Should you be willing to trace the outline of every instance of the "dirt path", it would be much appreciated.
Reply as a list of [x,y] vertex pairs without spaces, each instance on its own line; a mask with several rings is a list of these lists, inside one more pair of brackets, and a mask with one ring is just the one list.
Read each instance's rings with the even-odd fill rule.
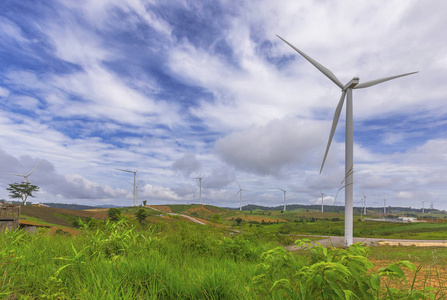
[[175,213],[167,213],[150,206],[145,206],[147,207],[154,210],[162,213],[166,213],[166,214],[174,216],[176,215],[187,219],[191,221],[202,225],[206,225],[207,224],[195,218],[187,215]]
[[[406,246],[429,247],[447,247],[447,240],[415,240],[395,239],[373,238],[353,238],[353,243],[361,243],[367,245],[378,246],[382,245],[395,246]],[[327,247],[331,246],[334,247],[344,247],[344,236],[321,236],[320,235],[321,239],[313,241],[321,244],[322,246]],[[297,246],[290,246],[285,248],[291,251],[298,250]]]

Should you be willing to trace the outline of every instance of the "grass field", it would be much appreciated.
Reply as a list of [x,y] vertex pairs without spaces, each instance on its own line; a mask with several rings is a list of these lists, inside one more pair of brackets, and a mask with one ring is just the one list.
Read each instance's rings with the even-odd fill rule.
[[[443,299],[447,296],[444,285],[447,263],[447,248],[394,247],[386,246],[340,250],[319,247],[290,253],[279,247],[289,245],[306,235],[343,235],[343,214],[300,211],[237,211],[201,205],[170,205],[156,209],[194,216],[208,220],[207,226],[192,223],[178,216],[170,216],[145,207],[147,218],[140,224],[135,218],[138,207],[121,208],[122,222],[106,222],[107,211],[75,211],[37,207],[22,211],[28,221],[54,226],[49,236],[46,229],[35,235],[14,232],[0,235],[0,298],[17,299],[229,299],[327,299],[340,298],[344,292],[330,285],[330,281],[320,280],[319,274],[325,274],[342,283],[338,284],[363,299],[387,299],[392,294],[394,299]],[[446,239],[446,223],[419,223],[409,224],[363,221],[356,217],[353,234],[357,236]],[[72,229],[76,217],[83,220],[79,229]],[[54,229],[77,230],[76,234],[68,235]],[[418,269],[408,268],[404,260],[413,263]],[[325,297],[320,291],[328,292]],[[310,283],[306,278],[314,278]],[[350,273],[343,273],[346,268]]]

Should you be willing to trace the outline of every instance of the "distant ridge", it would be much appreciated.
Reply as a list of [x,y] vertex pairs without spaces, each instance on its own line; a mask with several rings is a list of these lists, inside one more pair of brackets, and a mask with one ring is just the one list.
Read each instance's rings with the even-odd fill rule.
[[109,205],[105,205],[93,206],[74,204],[73,204],[53,203],[41,203],[48,206],[52,208],[58,208],[76,210],[85,210],[89,209],[108,208],[117,208],[121,206]]

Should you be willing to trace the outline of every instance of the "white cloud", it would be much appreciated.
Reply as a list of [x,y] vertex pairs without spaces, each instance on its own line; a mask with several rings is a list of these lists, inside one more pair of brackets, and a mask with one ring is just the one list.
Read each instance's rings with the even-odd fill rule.
[[0,86],[0,97],[4,98],[8,97],[9,93],[10,93],[9,90]]
[[289,119],[278,120],[272,121],[265,126],[261,127],[253,127],[241,132],[233,133],[221,139],[216,142],[216,151],[223,160],[238,169],[247,171],[262,175],[279,175],[284,167],[295,165],[307,168],[311,166],[315,167],[321,158],[320,153],[326,139],[326,134],[323,122],[318,122],[307,120],[299,120]]
[[200,162],[197,160],[195,155],[191,153],[185,153],[184,156],[175,161],[172,165],[172,169],[179,172],[184,176],[187,177],[191,175],[191,174],[200,170],[201,166]]

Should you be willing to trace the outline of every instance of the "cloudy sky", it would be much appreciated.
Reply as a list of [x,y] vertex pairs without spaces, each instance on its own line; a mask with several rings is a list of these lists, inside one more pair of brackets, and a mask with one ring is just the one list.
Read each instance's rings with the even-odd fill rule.
[[[281,205],[284,195],[277,187],[287,190],[287,202],[301,204],[320,203],[320,192],[326,193],[325,203],[332,203],[344,175],[344,109],[322,175],[318,174],[341,90],[275,35],[281,36],[328,68],[344,83],[358,75],[361,82],[413,71],[420,73],[354,92],[354,204],[359,206],[365,193],[368,206],[381,206],[385,198],[388,205],[420,208],[424,205],[447,210],[447,88],[447,41],[445,37],[447,2],[442,0],[330,1],[198,1],[116,0],[60,1],[2,0],[0,7],[0,198],[8,199],[7,186],[22,179],[6,172],[26,174],[44,159],[29,179],[42,189],[34,201],[104,205],[131,205],[133,175],[115,169],[138,170],[138,200],[154,204],[199,203],[199,185],[196,177],[202,176],[202,203],[235,208],[239,205],[238,180],[243,190],[242,204]],[[345,202],[342,190],[335,201],[339,206]]]

